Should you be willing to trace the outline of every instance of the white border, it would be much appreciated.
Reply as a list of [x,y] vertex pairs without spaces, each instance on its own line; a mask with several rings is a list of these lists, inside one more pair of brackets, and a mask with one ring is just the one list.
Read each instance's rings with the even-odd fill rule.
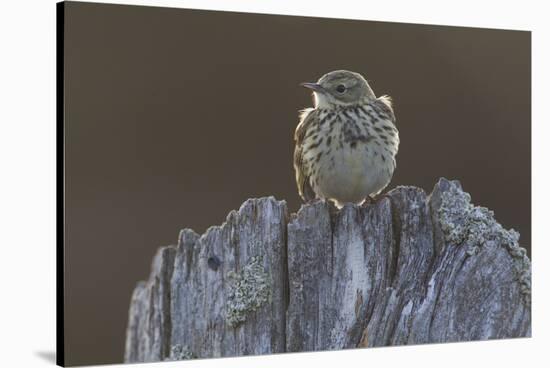
[[[9,367],[26,366],[31,367],[52,366],[39,353],[55,351],[55,64],[55,2],[51,0],[2,2],[0,13],[0,243],[0,269],[3,286],[0,301],[1,366]],[[484,365],[509,367],[544,366],[550,339],[548,318],[544,315],[550,308],[546,282],[550,277],[545,262],[549,261],[549,239],[545,230],[548,178],[549,98],[550,41],[547,14],[543,1],[475,1],[465,0],[449,2],[432,0],[373,1],[269,0],[243,1],[229,0],[183,1],[108,1],[109,3],[149,5],[327,17],[529,30],[533,31],[533,207],[533,338],[490,342],[447,344],[334,352],[291,354],[255,357],[152,364],[151,367],[212,367],[222,365],[226,367],[271,367],[296,364],[320,367],[332,367],[340,365],[372,366],[473,367]]]

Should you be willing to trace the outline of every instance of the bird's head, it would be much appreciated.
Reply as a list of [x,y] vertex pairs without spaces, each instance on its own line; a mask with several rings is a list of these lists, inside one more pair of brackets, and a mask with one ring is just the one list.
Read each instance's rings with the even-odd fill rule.
[[316,83],[302,83],[301,85],[312,90],[315,98],[315,106],[320,108],[329,107],[335,105],[351,105],[366,102],[376,98],[371,88],[363,76],[358,73],[344,70],[336,70],[323,75]]

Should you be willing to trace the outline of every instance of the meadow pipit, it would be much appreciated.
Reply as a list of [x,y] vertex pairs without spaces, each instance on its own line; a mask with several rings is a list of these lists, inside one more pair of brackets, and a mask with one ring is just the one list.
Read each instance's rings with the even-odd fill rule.
[[396,166],[395,157],[398,151],[399,139],[391,99],[387,96],[376,97],[366,80],[358,73],[341,70],[326,73],[315,83],[302,83],[303,86],[313,90],[315,108],[302,109],[299,123],[295,132],[295,140],[294,165],[299,193],[304,201],[309,202],[317,198],[331,200],[340,208],[346,203],[362,204],[366,199],[379,193],[389,184]]

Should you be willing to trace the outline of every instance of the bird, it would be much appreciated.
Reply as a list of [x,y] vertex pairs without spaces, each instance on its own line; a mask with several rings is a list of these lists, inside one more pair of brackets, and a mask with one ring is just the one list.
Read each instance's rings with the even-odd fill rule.
[[396,157],[400,141],[391,97],[384,95],[376,97],[368,82],[360,73],[344,70],[335,70],[324,75],[315,83],[305,82],[300,85],[311,90],[314,98],[314,107],[306,108],[300,111],[298,124],[294,134],[295,147],[293,161],[298,192],[304,202],[310,203],[316,200],[323,200],[333,202],[339,210],[347,203],[361,205],[370,203],[390,182],[396,167]]

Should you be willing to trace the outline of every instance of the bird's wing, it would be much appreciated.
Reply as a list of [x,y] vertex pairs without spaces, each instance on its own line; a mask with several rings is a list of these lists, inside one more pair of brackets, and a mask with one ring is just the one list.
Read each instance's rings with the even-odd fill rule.
[[395,125],[396,121],[395,114],[394,116],[393,103],[391,97],[386,95],[384,95],[377,98],[374,103],[374,108],[379,111],[378,112],[382,114],[386,117]]
[[296,181],[299,193],[302,199],[307,202],[312,200],[315,198],[315,194],[309,183],[309,175],[305,171],[305,166],[303,162],[303,143],[306,132],[311,125],[314,119],[314,108],[309,108],[302,111],[300,115],[300,122],[296,128],[294,137],[295,141],[294,162],[294,166],[296,177]]

